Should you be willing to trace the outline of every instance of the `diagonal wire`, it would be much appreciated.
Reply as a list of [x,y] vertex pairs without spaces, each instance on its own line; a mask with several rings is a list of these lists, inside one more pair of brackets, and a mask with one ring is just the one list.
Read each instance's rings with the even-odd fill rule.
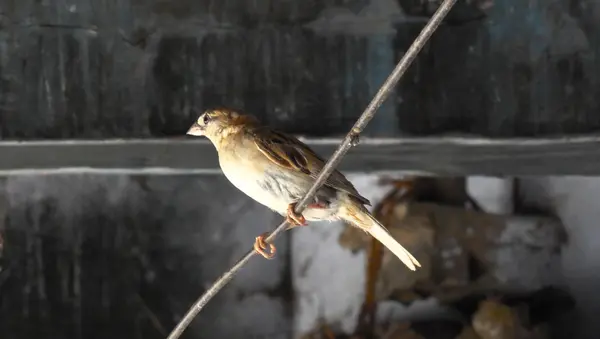
[[[357,143],[359,135],[373,117],[377,110],[389,95],[415,58],[453,6],[457,0],[445,0],[434,14],[386,80],[330,159],[323,168],[313,185],[302,200],[297,203],[296,212],[301,213],[309,201],[313,199],[317,191],[323,184],[351,147]],[[249,252],[225,273],[199,298],[169,335],[167,339],[178,339],[194,318],[207,304],[234,276],[257,252],[253,251]],[[283,221],[265,240],[269,243],[285,230],[288,222]]]

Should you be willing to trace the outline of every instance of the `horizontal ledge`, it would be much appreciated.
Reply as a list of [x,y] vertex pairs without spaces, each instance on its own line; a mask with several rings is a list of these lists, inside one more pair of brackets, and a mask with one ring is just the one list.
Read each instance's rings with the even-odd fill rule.
[[[317,15],[308,22],[284,22],[274,19],[249,25],[242,22],[221,22],[210,20],[201,21],[195,20],[189,22],[183,27],[166,23],[153,27],[167,31],[178,31],[182,34],[190,33],[197,35],[199,30],[204,34],[222,34],[252,31],[262,31],[268,34],[278,34],[277,30],[293,29],[302,28],[319,33],[335,33],[349,36],[357,34],[371,35],[376,34],[387,34],[395,25],[404,24],[425,24],[430,18],[423,16],[407,16],[403,14],[390,14],[383,17],[371,17],[352,14],[349,10],[332,14],[338,20],[331,20],[330,16]],[[84,32],[93,38],[103,31],[114,31],[113,27],[106,25],[96,25],[86,24],[78,25],[41,22],[42,23],[21,23],[9,24],[3,29],[14,30],[37,30],[41,29],[60,30],[71,30]]]
[[[352,149],[342,162],[341,169],[346,172],[391,172],[398,171],[437,175],[490,175],[494,176],[539,175],[600,175],[600,137],[579,137],[540,139],[500,139],[428,137],[428,138],[361,139],[360,145]],[[212,145],[204,139],[168,139],[31,141],[0,141],[0,175],[31,175],[69,173],[128,174],[219,174],[217,155]],[[300,138],[326,159],[332,154],[342,139],[310,139]]]

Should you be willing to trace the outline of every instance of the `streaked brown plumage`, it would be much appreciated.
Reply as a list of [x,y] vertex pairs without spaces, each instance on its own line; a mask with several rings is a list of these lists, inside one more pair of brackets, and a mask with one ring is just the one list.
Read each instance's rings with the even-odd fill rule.
[[[302,215],[294,213],[294,206],[306,193],[325,164],[324,160],[298,139],[259,124],[255,118],[230,109],[215,109],[204,112],[188,131],[188,135],[205,136],[213,143],[219,155],[219,162],[224,174],[233,185],[258,202],[287,217],[288,222],[293,226],[304,225],[306,220],[344,220],[374,236],[393,252],[412,270],[421,265],[414,257],[392,238],[388,231],[370,214],[364,205],[370,205],[369,201],[358,193],[354,186],[338,171],[334,171],[317,193],[315,199],[304,211]],[[275,248],[271,245],[271,255],[265,252],[267,245],[264,241],[264,234],[256,239],[255,250],[270,259]]]

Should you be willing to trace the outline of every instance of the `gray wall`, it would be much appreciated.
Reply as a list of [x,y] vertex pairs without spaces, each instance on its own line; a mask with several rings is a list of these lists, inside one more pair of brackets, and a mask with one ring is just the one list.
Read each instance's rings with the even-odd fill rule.
[[[239,194],[223,177],[168,176],[134,177],[129,176],[69,175],[65,176],[18,176],[6,178],[0,186],[0,192],[5,199],[6,215],[0,228],[4,241],[0,265],[0,331],[6,339],[41,338],[164,338],[199,294],[251,247],[255,236],[274,226],[281,219],[248,198]],[[287,338],[291,330],[291,292],[287,235],[277,242],[279,254],[273,261],[266,262],[255,258],[226,290],[218,296],[194,323],[188,335],[195,338],[240,338],[248,336]]]
[[[120,1],[98,0],[0,1],[0,137],[7,139],[153,137],[180,135],[203,107],[224,104],[246,108],[269,123],[292,132],[317,136],[342,134],[352,123],[423,25],[428,11],[416,1],[372,0],[284,1],[277,0],[255,1]],[[493,2],[475,1],[460,4],[429,44],[369,130],[378,135],[449,133],[454,132],[499,136],[596,132],[600,127],[598,111],[600,30],[599,5],[594,1],[551,0],[532,3],[506,0]],[[410,10],[409,16],[400,6]]]

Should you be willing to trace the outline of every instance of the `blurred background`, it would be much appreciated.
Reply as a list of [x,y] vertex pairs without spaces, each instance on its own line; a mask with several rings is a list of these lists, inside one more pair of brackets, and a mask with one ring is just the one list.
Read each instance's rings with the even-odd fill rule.
[[[255,236],[276,226],[282,219],[239,192],[219,173],[212,146],[183,136],[202,110],[217,105],[245,109],[266,124],[329,146],[318,149],[327,158],[334,149],[334,140],[347,132],[440,3],[433,0],[0,0],[0,337],[10,339],[49,338],[165,338],[196,298],[251,247]],[[320,224],[286,233],[277,240],[278,256],[272,262],[254,258],[193,322],[183,338],[340,338],[354,334],[356,338],[597,338],[600,276],[598,231],[600,179],[573,175],[600,173],[597,142],[593,137],[600,128],[600,3],[590,0],[572,1],[460,0],[364,132],[367,138],[429,138],[406,154],[368,142],[349,153],[346,170],[358,190],[373,202],[379,216],[425,266],[413,275],[355,231],[340,224]],[[435,176],[410,179],[412,189],[402,197],[393,180],[406,174],[404,169]],[[524,139],[552,138],[560,143],[524,148]],[[442,137],[461,137],[459,145],[447,152]],[[571,144],[565,137],[588,136],[587,141]],[[487,148],[490,139],[503,141],[504,148]]]

